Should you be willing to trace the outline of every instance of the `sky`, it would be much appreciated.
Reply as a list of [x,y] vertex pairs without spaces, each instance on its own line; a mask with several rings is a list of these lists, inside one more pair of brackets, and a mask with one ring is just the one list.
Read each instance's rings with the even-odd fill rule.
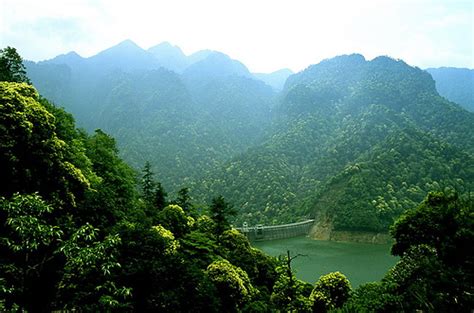
[[73,50],[85,57],[89,57],[126,39],[130,39],[145,49],[164,41],[177,45],[188,55],[199,50],[208,49],[220,51],[244,63],[253,72],[270,72],[283,68],[299,71],[324,59],[343,54],[362,53],[368,60],[383,54],[422,68],[446,66],[474,68],[474,1],[470,0],[237,0],[7,0],[0,0],[0,48],[13,45],[25,59],[36,61],[47,59]]

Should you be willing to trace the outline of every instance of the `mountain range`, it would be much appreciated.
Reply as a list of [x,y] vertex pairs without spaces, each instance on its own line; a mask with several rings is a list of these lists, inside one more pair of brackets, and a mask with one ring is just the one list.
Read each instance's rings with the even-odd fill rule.
[[425,71],[389,57],[378,57],[370,61],[358,54],[340,56],[322,61],[296,74],[287,69],[268,74],[251,73],[244,64],[220,52],[206,50],[187,56],[177,47],[165,42],[145,51],[128,40],[89,58],[83,58],[73,52],[42,62],[26,62],[28,74],[42,95],[74,114],[78,124],[90,131],[98,127],[115,136],[123,157],[138,170],[149,160],[157,176],[167,190],[173,191],[183,187],[191,187],[193,197],[204,202],[207,195],[222,194],[240,211],[234,222],[276,224],[314,217],[326,222],[324,227],[334,230],[384,232],[400,213],[422,200],[428,190],[451,188],[466,192],[474,188],[474,113],[467,111],[472,103],[472,89],[468,82],[455,89],[452,77],[465,74],[465,70],[433,69]]

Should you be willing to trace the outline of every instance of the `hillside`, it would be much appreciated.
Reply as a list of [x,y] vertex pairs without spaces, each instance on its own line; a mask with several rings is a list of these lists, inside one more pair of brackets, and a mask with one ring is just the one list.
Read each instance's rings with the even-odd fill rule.
[[154,171],[167,189],[173,191],[178,190],[190,181],[195,180],[230,157],[239,154],[259,141],[270,121],[275,94],[270,87],[255,79],[243,64],[222,53],[205,50],[186,57],[179,48],[166,43],[144,50],[130,41],[125,41],[89,58],[83,58],[74,53],[59,56],[54,59],[37,63],[27,62],[28,75],[44,96],[56,103],[60,103],[73,114],[79,125],[90,131],[100,128],[116,136],[123,158],[136,169],[141,169],[146,161],[150,161]]
[[473,135],[474,115],[437,95],[434,82],[430,75],[403,62],[384,57],[368,61],[359,55],[349,55],[326,60],[288,78],[279,103],[277,121],[272,125],[273,135],[259,146],[228,162],[219,170],[210,175],[201,183],[202,189],[223,194],[241,209],[241,214],[235,223],[279,223],[323,215],[329,216],[336,230],[351,230],[385,231],[397,215],[421,200],[426,191],[451,186],[461,190],[472,189],[474,180]]
[[[250,198],[248,187],[268,193],[267,201],[273,201],[275,193],[285,192],[283,201],[296,195],[290,191],[298,184],[294,210],[277,212],[272,222],[312,215],[322,217],[328,229],[356,231],[384,231],[391,225],[392,246],[391,253],[400,258],[380,282],[369,282],[353,290],[348,279],[338,271],[321,275],[314,285],[296,278],[292,261],[303,255],[287,249],[285,255],[274,258],[253,247],[245,235],[232,227],[229,218],[237,212],[222,196],[215,196],[207,205],[191,201],[185,188],[176,198],[169,198],[146,162],[139,185],[136,172],[119,157],[115,139],[99,129],[92,134],[76,128],[73,116],[41,96],[32,84],[15,48],[8,47],[0,50],[0,163],[2,167],[0,188],[0,312],[48,312],[71,311],[104,312],[327,312],[335,310],[350,312],[450,311],[454,308],[462,312],[472,309],[473,274],[474,210],[471,194],[474,173],[472,114],[436,94],[431,76],[402,62],[382,57],[367,62],[361,55],[342,56],[322,62],[288,79],[278,105],[264,101],[273,97],[270,87],[229,71],[229,75],[203,78],[195,92],[187,92],[193,81],[183,82],[178,74],[163,68],[128,72],[118,69],[96,80],[103,102],[95,102],[93,122],[108,122],[107,127],[131,136],[129,142],[159,137],[156,148],[151,141],[136,145],[137,151],[151,145],[157,151],[173,147],[177,142],[165,142],[170,138],[184,145],[182,149],[191,153],[207,143],[189,141],[187,137],[204,138],[207,134],[193,137],[189,126],[196,125],[197,131],[230,136],[241,131],[252,148],[234,157],[221,180],[207,181],[205,195],[214,182],[226,185],[240,183],[232,191],[245,190],[238,198],[248,200],[246,219],[252,216],[251,206],[262,198]],[[263,125],[261,138],[252,144],[253,132],[245,133],[246,127],[256,128],[263,107],[275,116],[272,125]],[[46,69],[64,71],[66,77],[73,77],[67,63],[84,63],[78,55],[60,55],[61,64],[50,63]],[[219,132],[193,122],[206,122],[205,112],[212,118]],[[61,94],[64,90],[54,87],[46,72],[43,77],[45,86]],[[257,221],[263,221],[276,212],[268,205]],[[445,190],[429,193],[418,206],[412,203],[422,196],[423,189]],[[182,163],[188,169],[199,166],[199,159],[192,164]],[[166,157],[180,156],[178,151],[166,151]],[[343,256],[351,263],[359,252]],[[234,149],[244,142],[235,137]],[[323,253],[325,260],[331,262],[330,253]]]
[[440,95],[447,98],[449,100],[459,104],[469,111],[474,112],[474,69],[461,68],[442,67],[440,68],[430,68],[426,69],[433,77],[436,82],[436,87]]
[[[441,97],[430,74],[389,57],[378,57],[369,61],[359,54],[341,56],[325,60],[285,79],[283,90],[279,93],[255,77],[242,63],[222,53],[205,50],[186,57],[178,47],[163,43],[146,51],[128,40],[87,59],[72,53],[44,62],[27,64],[28,73],[42,94],[73,112],[79,124],[90,130],[101,128],[115,136],[123,157],[137,170],[150,160],[157,177],[171,193],[183,187],[190,187],[193,195],[199,202],[208,202],[207,195],[223,194],[240,211],[234,223],[275,224],[311,217],[325,216],[337,230],[384,231],[401,212],[419,202],[428,191],[448,187],[464,190],[473,189],[474,116],[457,105]],[[288,71],[267,74],[263,79],[278,78],[280,85]]]
[[289,76],[293,74],[293,72],[289,69],[283,69],[270,73],[254,73],[253,75],[264,82],[268,85],[272,87],[275,91],[281,91],[283,88],[286,81]]

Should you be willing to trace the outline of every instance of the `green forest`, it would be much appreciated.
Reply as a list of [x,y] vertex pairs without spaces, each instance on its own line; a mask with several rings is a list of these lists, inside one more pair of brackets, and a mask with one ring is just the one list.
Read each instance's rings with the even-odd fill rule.
[[[0,312],[28,312],[75,311],[88,312],[416,312],[470,312],[474,306],[474,208],[471,190],[474,184],[473,115],[438,95],[429,74],[399,61],[383,57],[367,62],[360,54],[327,60],[289,78],[281,94],[247,76],[222,76],[218,70],[206,72],[211,81],[202,81],[199,68],[188,68],[185,80],[167,70],[114,74],[112,80],[69,81],[68,89],[80,84],[73,95],[64,95],[64,102],[79,98],[90,83],[105,93],[83,110],[98,109],[88,127],[104,122],[104,129],[118,135],[122,144],[102,129],[77,128],[75,119],[56,98],[52,103],[41,90],[47,85],[59,92],[66,91],[49,79],[27,74],[27,68],[15,48],[7,47],[0,51]],[[337,271],[315,278],[313,284],[298,280],[293,272],[291,251],[277,259],[264,254],[231,226],[244,221],[277,224],[319,214],[329,215],[336,229],[389,232],[393,238],[392,254],[401,258],[381,281],[368,283],[353,289],[345,276]],[[120,155],[135,156],[119,150],[132,151],[137,157],[132,168]],[[151,117],[140,123],[149,127],[138,129],[133,114]],[[225,69],[229,60],[216,55],[213,63]],[[244,71],[233,62],[232,71]],[[178,192],[167,194],[168,188],[176,188]],[[141,159],[157,152],[152,160]],[[185,118],[175,122],[185,110]]]
[[[428,72],[388,57],[378,57],[370,61],[358,54],[340,56],[323,61],[289,77],[281,91],[276,91],[252,74],[242,63],[218,52],[202,51],[188,57],[186,66],[177,71],[174,63],[159,67],[153,58],[164,47],[158,46],[146,51],[128,40],[89,58],[83,58],[75,54],[62,55],[43,62],[26,62],[26,70],[41,94],[72,112],[80,125],[90,132],[99,128],[116,138],[120,156],[138,172],[148,161],[163,187],[175,196],[182,188],[189,188],[190,196],[199,204],[209,203],[214,195],[220,194],[237,208],[237,214],[230,218],[232,224],[240,226],[244,223],[274,225],[325,216],[334,231],[362,231],[387,233],[390,226],[403,211],[417,205],[429,191],[452,188],[463,195],[474,188],[474,114],[440,96],[437,90],[444,81],[435,82]],[[469,86],[463,85],[458,88],[465,93]],[[187,58],[175,51],[176,59]],[[124,65],[123,58],[131,61]]]

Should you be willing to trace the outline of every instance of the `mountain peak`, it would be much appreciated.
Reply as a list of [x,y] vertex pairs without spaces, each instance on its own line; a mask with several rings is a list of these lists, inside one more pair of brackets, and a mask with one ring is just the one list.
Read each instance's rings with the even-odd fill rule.
[[103,72],[104,71],[114,69],[119,69],[127,71],[129,70],[144,69],[151,69],[159,67],[157,60],[153,56],[152,54],[144,50],[131,40],[127,39],[110,48],[107,49],[88,59],[90,61],[92,66],[99,66]]
[[130,47],[142,49],[142,48],[138,46],[135,42],[129,39],[127,39],[120,42],[116,45],[112,47]]
[[142,53],[146,51],[141,48],[136,43],[129,39],[127,39],[107,49],[100,52],[96,55],[91,58],[93,58],[97,56],[106,55],[114,55],[118,54],[123,55],[129,54]]
[[200,52],[208,56],[193,64],[187,68],[185,72],[186,76],[190,77],[194,77],[198,79],[203,77],[214,78],[219,77],[234,76],[251,77],[252,75],[249,71],[246,66],[239,61],[231,58],[227,55],[221,52],[213,51]]
[[84,58],[74,51],[72,51],[65,54],[61,54],[57,56],[52,59],[44,61],[44,62],[58,64],[63,64],[70,65],[75,64],[84,60]]
[[325,64],[344,64],[349,65],[362,64],[366,62],[366,61],[365,57],[361,54],[355,53],[351,54],[346,54],[327,59],[321,61],[318,65]]
[[164,41],[157,45],[153,46],[148,49],[148,52],[152,53],[158,57],[162,56],[175,55],[185,56],[180,47],[176,45],[172,45],[172,44],[166,41]]
[[171,70],[175,72],[180,73],[188,66],[188,62],[187,58],[183,52],[182,52],[181,48],[166,41],[147,49],[147,52],[154,56],[160,65],[165,68]]

